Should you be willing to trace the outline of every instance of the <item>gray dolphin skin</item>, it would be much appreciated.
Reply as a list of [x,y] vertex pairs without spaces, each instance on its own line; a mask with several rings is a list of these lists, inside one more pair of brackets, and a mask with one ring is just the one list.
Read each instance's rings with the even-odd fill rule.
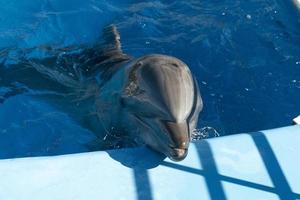
[[70,48],[51,50],[44,47],[45,51],[56,52],[42,61],[34,58],[23,60],[23,65],[30,67],[48,79],[70,89],[73,95],[68,96],[77,99],[76,107],[80,109],[80,113],[94,113],[94,118],[90,118],[89,123],[97,125],[101,124],[101,128],[95,128],[94,131],[102,138],[117,130],[128,132],[130,136],[137,137],[145,144],[175,161],[183,160],[187,155],[192,131],[196,128],[199,114],[203,106],[198,85],[187,65],[177,58],[165,55],[153,54],[134,59],[122,52],[119,33],[113,24],[104,29],[104,42],[89,48]]
[[156,150],[163,153],[174,161],[179,161],[185,158],[187,154],[190,141],[191,133],[195,128],[198,120],[199,113],[202,109],[202,101],[200,95],[198,86],[189,69],[186,64],[174,57],[163,55],[153,54],[139,58],[129,64],[127,71],[127,77],[125,86],[121,96],[125,107],[138,123],[138,125],[141,129],[140,133],[143,140],[147,145]]

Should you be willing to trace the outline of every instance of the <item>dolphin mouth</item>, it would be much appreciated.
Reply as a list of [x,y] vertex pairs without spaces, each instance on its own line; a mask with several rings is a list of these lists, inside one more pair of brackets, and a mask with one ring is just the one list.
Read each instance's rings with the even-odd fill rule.
[[181,161],[186,158],[186,157],[188,153],[188,149],[186,148],[176,148],[172,147],[169,152],[169,156],[168,156],[171,160],[176,161]]

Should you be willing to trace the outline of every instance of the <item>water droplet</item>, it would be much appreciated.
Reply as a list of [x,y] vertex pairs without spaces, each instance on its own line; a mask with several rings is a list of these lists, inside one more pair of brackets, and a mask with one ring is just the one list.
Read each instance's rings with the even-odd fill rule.
[[217,137],[221,135],[212,127],[205,127],[198,129],[194,129],[191,135],[191,137],[193,141],[198,140],[209,138]]

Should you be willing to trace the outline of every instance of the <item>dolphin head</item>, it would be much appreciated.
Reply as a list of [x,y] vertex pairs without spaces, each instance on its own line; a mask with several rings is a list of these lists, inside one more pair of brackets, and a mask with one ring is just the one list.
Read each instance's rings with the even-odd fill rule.
[[141,132],[141,137],[146,144],[152,148],[164,154],[174,161],[179,161],[183,159],[187,156],[191,132],[195,127],[197,123],[199,113],[202,109],[202,101],[197,83],[193,77],[187,65],[175,57],[154,54],[142,57],[131,63],[127,75],[127,82],[124,88],[122,101],[124,106],[137,121]]

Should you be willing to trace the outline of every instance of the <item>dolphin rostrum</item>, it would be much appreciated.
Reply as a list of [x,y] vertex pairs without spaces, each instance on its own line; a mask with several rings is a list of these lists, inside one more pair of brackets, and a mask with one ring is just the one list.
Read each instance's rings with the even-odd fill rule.
[[[199,114],[203,106],[198,85],[187,65],[177,58],[165,55],[153,54],[134,59],[122,52],[119,33],[113,24],[104,29],[104,42],[88,47],[70,47],[54,49],[50,47],[42,46],[26,50],[26,55],[33,55],[36,49],[46,54],[43,59],[32,56],[19,57],[18,67],[23,66],[40,74],[50,82],[60,85],[70,91],[64,98],[74,103],[81,114],[94,113],[94,117],[89,119],[90,123],[102,127],[93,129],[101,138],[116,130],[127,132],[133,137],[137,136],[144,143],[153,149],[164,154],[172,160],[179,161],[185,158],[187,154],[192,131],[196,128]],[[18,78],[18,82],[29,85],[28,78]],[[2,59],[2,65],[11,65],[10,68],[16,68],[16,64],[6,64],[7,59]]]

